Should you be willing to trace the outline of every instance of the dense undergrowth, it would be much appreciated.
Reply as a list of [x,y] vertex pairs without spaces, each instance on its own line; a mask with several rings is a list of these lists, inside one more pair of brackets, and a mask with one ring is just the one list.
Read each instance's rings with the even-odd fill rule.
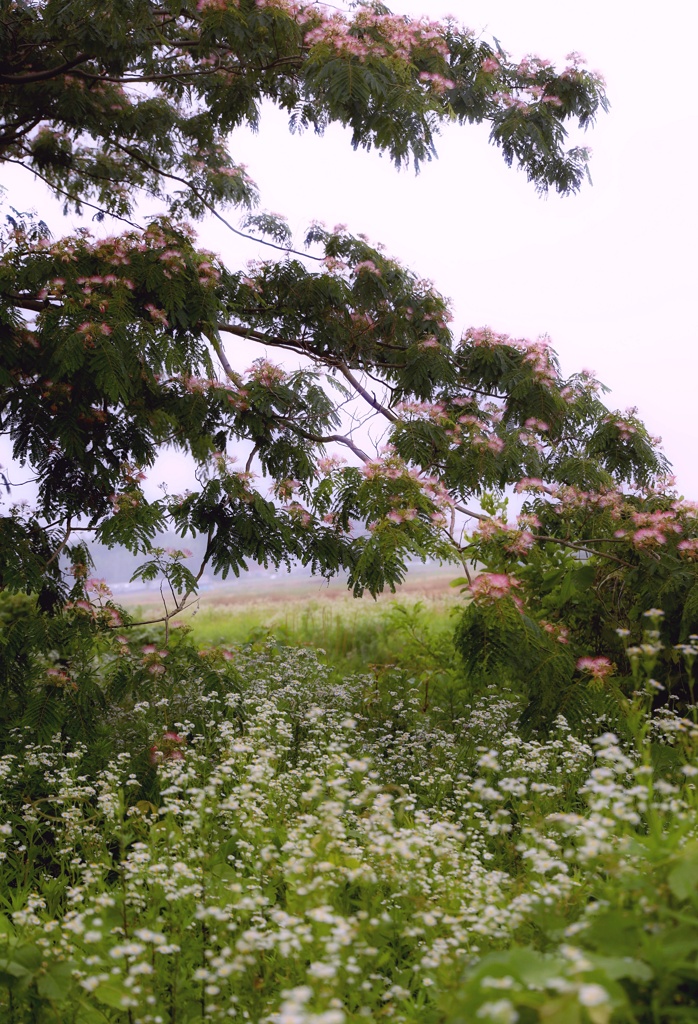
[[[694,707],[656,704],[652,641],[636,660],[635,688],[614,704],[603,678],[589,684],[591,713],[573,725],[560,716],[547,732],[519,726],[525,696],[513,686],[473,687],[464,676],[446,622],[435,626],[418,608],[396,607],[382,620],[396,656],[369,673],[342,675],[312,650],[261,637],[237,646],[199,648],[180,630],[165,648],[157,634],[140,632],[99,652],[103,707],[92,735],[79,742],[58,731],[37,742],[35,728],[8,729],[0,769],[0,1008],[2,1020],[18,1024],[59,1020],[72,1024],[170,1024],[237,1019],[272,1024],[332,1024],[389,1019],[407,1022],[527,1022],[693,1021],[698,1014],[698,833],[695,786],[698,764]],[[64,679],[65,700],[75,694]]]

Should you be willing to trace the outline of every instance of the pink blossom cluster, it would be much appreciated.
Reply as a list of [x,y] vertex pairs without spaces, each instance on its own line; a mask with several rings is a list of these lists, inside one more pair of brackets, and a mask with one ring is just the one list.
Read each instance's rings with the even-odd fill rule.
[[198,264],[197,268],[199,284],[203,287],[211,287],[217,283],[221,275],[219,270],[208,260],[204,260]]
[[[119,285],[125,286],[131,290],[134,288],[133,283],[117,276],[113,274],[102,275],[94,275],[90,277],[80,277],[75,280],[77,284],[83,286],[82,290],[86,294],[90,294],[92,285],[100,286],[113,287]],[[60,279],[56,279],[53,283],[62,287],[66,284],[65,280]]]
[[581,672],[588,672],[595,680],[602,680],[614,672],[614,666],[610,660],[603,656],[594,657],[588,656],[579,658],[576,664],[577,670]]
[[[615,540],[625,540],[638,550],[650,550],[667,545],[670,540],[685,532],[687,520],[698,518],[698,506],[694,503],[676,499],[668,508],[646,511],[635,508],[622,491],[614,489],[595,491],[587,491],[568,485],[546,484],[543,480],[524,478],[514,488],[518,491],[543,491],[556,499],[556,504],[552,506],[559,515],[594,510],[607,512],[613,520],[620,521],[614,533]],[[678,543],[677,551],[685,557],[693,558],[698,544],[689,538]],[[646,497],[658,496],[661,492],[651,488],[643,488]]]
[[274,9],[282,12],[294,18],[300,25],[310,21],[315,22],[319,16],[326,16],[326,8],[324,4],[306,0],[270,0],[255,0],[256,6],[261,9]]
[[490,605],[504,598],[511,598],[521,608],[521,601],[515,590],[521,585],[516,578],[507,574],[481,573],[470,585],[468,589],[474,601],[481,604]]
[[93,593],[99,597],[113,597],[112,592],[105,580],[102,578],[91,577],[86,581],[85,590],[89,593]]
[[435,504],[438,509],[451,509],[455,506],[455,501],[441,480],[433,476],[427,476],[417,475],[412,477],[417,480],[427,498]]
[[198,0],[197,5],[197,11],[201,12],[212,11],[224,11],[230,7],[239,6],[238,0]]
[[533,341],[529,339],[516,339],[506,334],[496,332],[487,326],[480,328],[469,328],[462,337],[461,345],[479,348],[490,348],[505,347],[522,354],[525,361],[529,363],[534,373],[541,381],[552,384],[558,381],[559,374],[553,360],[553,352],[549,337],[544,335]]
[[694,561],[698,560],[698,538],[691,538],[680,541],[677,547],[680,555],[689,561]]
[[473,535],[474,539],[479,538],[485,542],[502,540],[504,549],[517,556],[521,557],[529,553],[535,544],[535,536],[528,527],[539,524],[536,516],[520,516],[515,527],[501,518],[495,517],[481,521]]
[[144,307],[153,321],[164,327],[169,327],[169,322],[164,311],[160,309],[151,303],[147,303]]
[[244,493],[241,496],[244,500],[252,494],[252,485],[258,476],[253,472],[245,470],[232,470],[229,464],[232,460],[227,460],[225,467],[225,474],[229,477],[234,477],[240,485]]
[[491,99],[504,108],[513,109],[526,113],[530,112],[531,104],[520,96],[507,91],[500,90],[492,94]]
[[348,314],[353,324],[357,325],[359,329],[372,329],[375,325],[375,321],[372,315],[368,311],[356,312],[358,311],[353,311]]
[[[109,265],[115,271],[104,274],[83,275],[70,279],[68,274],[54,277],[39,292],[37,297],[44,299],[51,295],[63,295],[70,284],[77,286],[85,297],[83,307],[93,307],[102,314],[106,313],[111,303],[110,293],[120,288],[133,292],[136,286],[133,280],[117,269],[132,264],[134,256],[153,252],[164,266],[163,275],[170,278],[188,269],[184,254],[180,248],[170,245],[171,241],[158,224],[151,224],[143,233],[127,232],[122,235],[94,241],[87,231],[81,231],[80,235],[66,238],[54,243],[44,242],[42,247],[58,262],[69,265],[87,257]],[[203,287],[212,287],[221,276],[212,253],[201,252],[197,256],[198,282]],[[79,326],[79,333],[90,336],[86,341],[93,341],[97,334],[109,335],[113,329],[105,321],[95,326],[89,320]],[[166,315],[151,302],[144,307],[152,319],[162,326],[168,326]],[[180,230],[187,233],[187,225],[180,225]]]
[[53,666],[46,669],[46,675],[50,683],[54,686],[73,690],[77,690],[78,686],[71,678],[69,672],[65,669]]
[[98,618],[104,623],[113,628],[123,625],[122,619],[116,608],[109,604],[105,605],[101,603],[101,596],[111,596],[111,590],[109,594],[102,595],[98,593],[97,598],[98,603],[94,603],[89,600],[79,599],[75,601],[68,601],[65,605],[66,610],[73,610],[87,616],[96,621]]
[[495,434],[491,434],[487,436],[482,435],[473,437],[472,442],[473,445],[479,445],[483,446],[495,454],[499,454],[505,449],[505,442],[502,438]]
[[407,472],[407,468],[403,462],[395,456],[393,449],[391,448],[382,452],[381,457],[365,461],[361,468],[362,474],[369,480],[380,478],[396,480],[404,476]]
[[622,440],[626,441],[638,433],[638,429],[636,425],[628,419],[615,414],[611,414],[603,419],[603,424],[614,426]]
[[140,506],[141,502],[141,498],[136,493],[127,491],[117,494],[112,494],[109,498],[112,508],[112,514],[116,515],[120,513]]
[[95,323],[90,321],[86,321],[77,326],[76,333],[82,335],[84,343],[90,347],[94,347],[94,341],[97,336],[109,336],[112,332],[112,328],[107,322]]
[[284,381],[287,376],[286,372],[279,366],[264,358],[259,358],[254,361],[252,365],[245,372],[251,375],[252,380],[266,387],[271,387]]
[[236,390],[230,389],[227,397],[228,401],[236,412],[241,412],[246,411],[249,407],[247,400],[249,393],[247,389],[241,388]]
[[283,507],[290,517],[300,524],[303,528],[307,528],[311,526],[313,522],[313,518],[310,512],[298,502],[293,502]]
[[154,644],[147,644],[142,647],[142,656],[141,661],[150,675],[157,676],[165,673],[165,667],[162,661],[169,656],[168,650],[161,650]]
[[241,284],[250,289],[258,294],[262,294],[263,289],[260,283],[254,279],[248,276],[244,276],[240,278]]
[[419,514],[415,508],[408,508],[402,509],[394,509],[389,512],[386,517],[387,520],[395,524],[399,524],[415,520]]
[[677,514],[681,514],[693,519],[698,518],[698,502],[685,499],[677,499],[672,504],[672,508]]
[[336,51],[364,61],[371,57],[394,57],[411,63],[418,52],[426,52],[437,55],[445,60],[448,55],[448,47],[445,37],[445,27],[440,23],[424,18],[416,19],[390,14],[381,14],[367,8],[363,8],[350,20],[342,12],[322,13],[322,20],[307,32],[305,38],[306,45],[321,45],[330,46]]
[[[455,502],[442,481],[432,476],[426,476],[416,467],[408,467],[396,454],[391,445],[386,445],[379,458],[367,461],[362,468],[363,475],[370,480],[381,478],[393,481],[403,479],[417,485],[425,496],[435,507],[430,514],[432,525],[437,528],[444,528],[448,522],[447,515],[453,509]],[[384,518],[391,523],[398,524],[414,521],[419,515],[418,510],[410,504],[407,495],[395,495],[393,499],[393,507]],[[372,531],[379,525],[378,520],[368,524],[368,529]]]
[[526,420],[524,426],[529,429],[543,432],[547,432],[549,429],[549,425],[544,421],[531,417]]
[[213,388],[218,386],[218,382],[211,379],[199,377],[192,375],[181,375],[180,379],[183,386],[186,391],[191,394],[202,394]]
[[518,73],[523,77],[531,79],[536,79],[541,72],[549,71],[553,66],[551,61],[532,54],[527,54],[519,63],[517,67]]
[[[536,55],[528,54],[518,64],[515,69],[520,78],[527,79],[530,84],[524,88],[536,99],[543,98],[543,102],[551,102],[555,105],[561,105],[560,98],[549,94],[545,96],[545,89],[540,84],[541,80],[549,80],[551,75],[555,74],[552,62]],[[558,77],[565,79],[577,79],[586,78],[596,85],[601,86],[605,85],[603,77],[598,71],[589,72],[581,67],[587,62],[579,53],[573,51],[566,56],[567,64]]]
[[324,475],[329,475],[347,462],[343,457],[337,455],[321,457],[317,462],[317,466],[320,473]]
[[277,482],[273,485],[272,491],[278,498],[285,499],[292,497],[301,487],[301,482],[298,480],[289,478]]
[[365,271],[373,274],[378,277],[381,277],[381,272],[372,260],[364,260],[354,265],[353,269],[353,273],[358,276],[361,271]]
[[[501,419],[501,411],[482,407],[479,416],[464,414],[458,418],[457,422],[443,432],[455,446],[479,446],[495,454],[499,454],[507,447],[504,439],[494,432]],[[449,416],[445,412],[440,418],[432,417],[437,422],[448,422]],[[525,439],[529,441],[529,435],[525,435]]]
[[535,109],[537,104],[543,104],[558,107],[563,106],[563,101],[555,94],[547,93],[544,87],[539,85],[518,86],[515,90],[500,89],[490,97],[504,109],[515,109],[527,115]]
[[543,444],[535,432],[529,429],[522,429],[517,436],[521,444],[542,454],[544,448]]
[[329,256],[323,259],[322,262],[325,269],[330,273],[341,273],[347,271],[349,268],[348,264],[337,257]]
[[592,508],[609,511],[612,518],[617,519],[621,517],[625,504],[625,497],[620,491],[612,489],[595,491],[591,490],[587,491],[571,485],[559,485],[551,484],[548,492],[558,499],[557,511],[562,514],[567,511],[586,510]]
[[159,743],[153,744],[150,749],[150,762],[155,765],[165,760],[183,760],[185,755],[183,749],[186,745],[186,739],[179,734],[173,731],[167,731],[163,735]]
[[415,400],[410,400],[396,404],[395,411],[408,417],[414,420],[430,420],[437,423],[448,422],[449,418],[444,403],[440,402],[431,402]]
[[617,530],[615,536],[619,538],[628,537],[636,548],[643,549],[666,545],[668,537],[673,534],[680,534],[684,530],[678,521],[674,511],[668,510],[650,513],[640,512],[632,512],[632,523],[639,528],[633,531]]
[[539,624],[544,631],[551,635],[560,643],[564,645],[568,643],[569,631],[566,627],[559,623],[554,624],[544,620],[540,620]]
[[422,72],[418,75],[419,81],[429,86],[436,94],[441,95],[447,91],[454,88],[456,83],[451,79],[436,72]]

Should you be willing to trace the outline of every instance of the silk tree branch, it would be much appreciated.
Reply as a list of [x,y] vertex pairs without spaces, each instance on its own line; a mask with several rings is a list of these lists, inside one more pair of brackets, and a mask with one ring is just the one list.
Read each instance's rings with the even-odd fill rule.
[[45,81],[67,72],[90,59],[90,54],[83,53],[74,59],[56,67],[37,72],[31,72],[19,75],[0,74],[0,84],[12,85],[13,84],[24,85],[36,82]]
[[[278,421],[301,436],[320,444],[334,442],[345,446],[355,454],[363,463],[374,461],[346,435],[319,435],[306,431],[295,423],[279,417]],[[294,348],[290,342],[286,343],[281,339],[274,339],[253,329],[247,329],[227,324],[218,324],[219,329],[246,338],[268,344],[276,343],[279,347],[287,347],[294,351],[300,351],[308,356],[313,354],[299,341],[295,342],[301,348]],[[346,365],[333,362],[359,394],[374,409],[393,423],[401,422],[399,417],[380,403],[363,387]],[[213,346],[227,376],[239,387],[242,381],[232,368],[221,346],[215,339],[211,338]],[[475,511],[457,502],[452,507],[457,511],[471,518],[486,520],[491,517]]]
[[79,206],[86,206],[96,211],[103,216],[110,217],[125,223],[139,231],[144,231],[143,226],[132,221],[126,217],[117,213],[110,211],[90,202],[83,198],[78,199],[69,192],[48,179],[33,166],[27,164],[20,160],[4,156],[0,158],[0,164],[5,163],[11,163],[17,165],[33,174],[45,183],[49,188],[62,195],[74,203],[79,202]]
[[345,446],[355,454],[360,460],[366,464],[372,461],[369,455],[362,450],[353,442],[349,436],[337,434],[326,435],[316,434],[306,430],[295,423],[282,417],[278,417],[277,421],[301,437],[319,444],[336,443]]
[[25,296],[15,293],[3,293],[2,298],[10,303],[12,306],[34,312],[40,312],[48,308],[51,304],[48,299],[44,300],[29,296]]
[[594,555],[603,559],[608,559],[628,568],[633,568],[632,564],[621,558],[613,554],[601,551],[590,547],[584,543],[576,543],[552,536],[544,535],[536,535],[537,539],[548,542],[552,542],[568,548]]
[[343,376],[347,379],[357,392],[368,404],[392,423],[400,422],[400,418],[394,413],[376,399],[375,395],[371,395],[360,383],[345,363],[339,361],[335,364]]
[[[315,353],[299,339],[282,339],[250,328],[246,328],[232,324],[220,322],[217,326],[218,330],[246,339],[276,348],[282,348],[312,358],[317,358],[327,363],[329,360]],[[225,369],[224,356],[221,360]]]
[[209,202],[198,188],[189,180],[170,171],[166,171],[149,161],[139,150],[134,147],[124,145],[112,140],[114,146],[148,169],[158,175],[183,185],[197,197],[206,209],[233,233],[241,237],[286,253],[290,253],[319,262],[323,262],[324,257],[318,257],[247,234],[234,227],[226,218],[221,215],[213,204]]

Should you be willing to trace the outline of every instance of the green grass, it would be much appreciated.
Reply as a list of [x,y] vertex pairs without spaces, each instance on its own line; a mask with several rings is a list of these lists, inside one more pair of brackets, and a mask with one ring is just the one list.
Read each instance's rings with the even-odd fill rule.
[[[363,672],[373,665],[385,666],[396,661],[395,639],[391,616],[396,606],[413,607],[418,603],[413,599],[378,604],[341,599],[332,602],[312,601],[293,601],[253,605],[237,608],[219,606],[203,607],[190,621],[193,638],[201,645],[234,644],[249,641],[267,632],[283,644],[319,649],[325,653],[320,658],[341,673]],[[452,609],[457,605],[453,599],[421,598],[421,603],[432,627],[447,629],[452,621]]]
[[[320,649],[323,653],[320,658],[341,674],[367,671],[369,667],[395,664],[397,655],[394,616],[396,608],[414,609],[419,604],[430,629],[439,632],[452,630],[455,611],[462,603],[462,597],[443,580],[437,590],[427,585],[421,592],[417,587],[409,594],[393,598],[384,596],[376,602],[370,598],[354,599],[350,595],[310,597],[295,593],[277,601],[264,596],[226,602],[225,597],[207,594],[194,610],[182,615],[181,620],[191,628],[193,639],[202,646],[226,645],[244,643],[267,634],[284,644]],[[136,616],[153,609],[134,608]]]

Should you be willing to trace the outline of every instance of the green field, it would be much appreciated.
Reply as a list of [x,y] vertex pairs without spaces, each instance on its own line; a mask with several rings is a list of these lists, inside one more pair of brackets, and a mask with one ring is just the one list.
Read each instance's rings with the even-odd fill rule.
[[[196,642],[202,645],[239,644],[268,635],[285,644],[321,649],[321,658],[341,673],[362,672],[373,666],[387,666],[396,662],[395,611],[397,606],[412,610],[418,606],[433,628],[443,632],[452,629],[454,614],[463,601],[458,589],[449,585],[459,575],[456,567],[418,566],[411,570],[407,581],[395,594],[385,593],[375,600],[367,595],[359,599],[353,597],[341,581],[321,582],[282,576],[274,580],[243,580],[204,592],[178,620],[188,625]],[[156,617],[163,606],[156,601],[131,598],[126,605],[137,618]]]

